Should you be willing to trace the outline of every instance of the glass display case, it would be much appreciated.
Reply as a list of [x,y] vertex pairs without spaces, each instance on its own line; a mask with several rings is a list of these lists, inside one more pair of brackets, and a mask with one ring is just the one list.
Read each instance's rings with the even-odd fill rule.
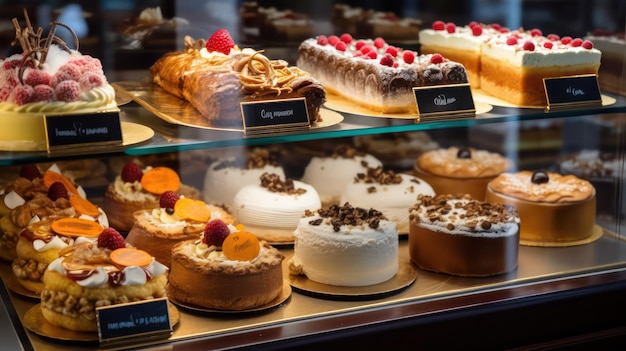
[[[0,179],[5,184],[16,177],[22,165],[37,164],[42,168],[54,163],[72,174],[94,202],[101,204],[106,189],[126,162],[137,159],[150,165],[165,165],[178,171],[182,182],[203,191],[207,165],[223,155],[241,154],[255,147],[267,148],[276,154],[289,178],[300,179],[308,160],[344,144],[366,149],[394,171],[411,173],[417,157],[427,148],[456,146],[484,149],[507,156],[514,162],[513,170],[565,171],[562,164],[582,154],[606,165],[605,171],[588,174],[597,191],[596,237],[584,244],[558,247],[519,246],[518,268],[507,274],[481,278],[460,277],[421,270],[410,262],[407,234],[399,237],[399,258],[417,278],[382,292],[362,292],[351,294],[313,291],[292,284],[284,301],[261,311],[227,312],[177,306],[172,335],[167,338],[137,338],[122,347],[152,350],[191,350],[232,348],[297,349],[337,348],[341,345],[372,348],[393,346],[445,347],[466,343],[488,349],[571,347],[603,347],[626,342],[626,318],[622,311],[626,289],[626,187],[625,154],[626,103],[624,79],[624,36],[626,8],[621,1],[465,1],[411,2],[345,1],[341,4],[386,12],[386,16],[413,18],[420,28],[428,28],[436,20],[466,24],[470,22],[499,23],[511,28],[526,27],[583,38],[594,33],[614,34],[623,49],[616,54],[618,64],[605,62],[610,55],[603,53],[599,82],[603,104],[552,110],[481,102],[474,117],[454,117],[425,122],[414,116],[406,118],[331,110],[325,121],[305,131],[249,136],[241,129],[204,128],[169,120],[161,108],[135,93],[134,83],[150,81],[149,67],[163,54],[183,48],[183,36],[206,37],[217,28],[228,28],[238,46],[262,50],[269,58],[281,58],[294,64],[299,43],[306,37],[321,34],[341,34],[333,17],[336,1],[297,2],[261,1],[255,5],[292,11],[288,17],[311,21],[304,34],[295,28],[281,33],[244,23],[242,2],[206,1],[99,1],[30,2],[25,6],[0,3],[1,48],[11,53],[14,30],[11,20],[27,8],[39,26],[68,15],[70,5],[78,5],[76,26],[86,28],[80,35],[81,51],[100,58],[109,81],[116,87],[121,122],[136,126],[131,142],[119,147],[96,147],[67,154],[42,151],[0,151]],[[98,345],[98,334],[63,333],[40,326],[43,321],[27,320],[27,313],[38,305],[38,297],[26,296],[16,288],[10,262],[0,262],[3,341],[21,349],[54,350],[116,349],[121,346]],[[164,20],[141,39],[131,37],[141,30],[129,31],[144,8],[159,6]],[[397,45],[420,50],[417,36],[395,39]],[[293,253],[293,245],[276,245],[289,258]]]

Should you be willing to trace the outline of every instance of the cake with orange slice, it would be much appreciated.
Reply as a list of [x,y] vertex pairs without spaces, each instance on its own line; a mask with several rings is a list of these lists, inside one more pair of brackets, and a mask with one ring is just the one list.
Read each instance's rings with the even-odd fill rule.
[[50,263],[43,276],[44,288],[41,294],[41,308],[44,319],[51,324],[70,330],[92,332],[97,331],[96,307],[100,307],[165,297],[168,278],[168,269],[146,252],[132,247],[125,242],[121,234],[113,228],[107,228],[99,234],[96,241],[80,243],[60,251],[60,257]]
[[103,230],[107,224],[89,219],[77,217],[61,217],[53,215],[32,223],[20,233],[16,248],[17,257],[12,263],[12,270],[19,284],[32,293],[39,294],[43,289],[42,277],[49,264],[59,256],[59,252],[67,247],[87,241],[94,241]]
[[0,258],[12,262],[16,257],[16,246],[20,233],[31,223],[49,216],[70,217],[81,217],[108,224],[108,220],[103,210],[87,199],[84,190],[62,174],[56,168],[52,167],[43,173],[41,179],[36,178],[31,181],[26,179],[17,181],[22,182],[28,190],[23,191],[15,188],[4,197],[3,201],[10,211],[0,218]]
[[234,227],[218,219],[208,221],[201,238],[194,240],[189,240],[176,244],[173,249],[172,264],[169,284],[167,290],[168,296],[172,301],[211,310],[220,310],[243,311],[262,307],[270,304],[281,296],[283,289],[283,276],[282,263],[285,256],[278,250],[248,231],[242,230],[241,226]]
[[158,208],[141,210],[134,213],[135,223],[125,239],[128,243],[151,254],[160,262],[168,267],[171,267],[171,248],[180,241],[191,240],[200,238],[208,220],[213,219],[219,219],[228,224],[235,224],[235,218],[221,207],[203,202],[205,201],[183,197],[172,191],[167,191],[161,195]]
[[182,184],[179,175],[171,168],[162,166],[141,168],[135,162],[128,162],[123,168],[120,175],[116,176],[114,182],[109,184],[105,192],[103,208],[109,216],[111,226],[121,231],[128,232],[134,224],[135,220],[134,213],[140,210],[158,208],[160,195],[167,191],[173,191],[192,199],[199,198],[200,194],[195,188]]

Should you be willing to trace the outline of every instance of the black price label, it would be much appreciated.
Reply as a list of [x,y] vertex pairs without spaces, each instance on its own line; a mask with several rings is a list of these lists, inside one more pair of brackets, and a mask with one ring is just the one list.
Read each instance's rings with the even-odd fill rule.
[[574,108],[579,108],[582,106],[602,106],[602,99],[597,78],[597,75],[578,75],[576,76],[570,76],[554,78],[544,78],[544,85],[548,103],[547,110]]
[[82,149],[83,154],[88,146],[123,145],[123,136],[119,114],[119,110],[103,112],[84,114],[58,115],[48,115],[44,116],[44,120],[46,133],[46,139],[49,153],[58,152],[63,152],[70,153],[74,150]]
[[413,89],[416,101],[418,114],[421,121],[428,120],[435,120],[451,116],[460,117],[469,117],[475,115],[475,107],[471,90],[469,84],[456,84],[452,85],[419,87],[414,87]]
[[294,99],[275,100],[259,102],[242,102],[241,106],[244,129],[247,134],[256,134],[279,133],[310,128],[310,121],[305,98],[296,98]]
[[165,297],[161,299],[149,300],[125,304],[120,304],[102,307],[98,307],[96,310],[98,322],[98,329],[100,342],[107,343],[122,343],[132,341],[132,338],[140,335],[143,337],[167,337],[171,335],[172,329],[168,306],[168,301]]

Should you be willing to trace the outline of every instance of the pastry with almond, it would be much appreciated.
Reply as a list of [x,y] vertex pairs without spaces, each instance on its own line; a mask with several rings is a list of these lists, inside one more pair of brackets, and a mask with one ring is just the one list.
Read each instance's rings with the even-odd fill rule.
[[167,191],[161,195],[158,208],[141,210],[134,213],[135,223],[126,237],[128,243],[153,255],[156,259],[167,267],[171,266],[172,247],[180,241],[193,240],[200,238],[208,220],[213,219],[219,219],[228,224],[235,224],[235,218],[224,209],[216,205],[208,204],[201,200],[187,198],[172,191]]
[[95,242],[84,242],[61,250],[60,257],[50,263],[43,276],[44,288],[41,294],[41,308],[44,319],[51,324],[70,330],[92,332],[97,331],[96,307],[100,307],[165,297],[168,278],[168,269],[146,252],[132,247],[125,242],[121,234],[113,228],[107,228],[100,233]]
[[111,226],[123,232],[128,232],[135,223],[134,213],[139,210],[158,208],[161,194],[167,191],[173,191],[188,198],[197,199],[200,195],[199,191],[193,187],[182,184],[179,175],[169,167],[147,167],[143,169],[137,164],[129,161],[123,168],[120,175],[116,176],[114,182],[110,184],[105,191],[103,208],[109,216]]
[[249,232],[225,223],[218,219],[207,221],[202,237],[195,240],[189,240],[176,244],[173,249],[172,264],[167,296],[173,301],[206,309],[242,311],[261,307],[270,303],[280,297],[283,290],[283,276],[282,263],[285,256],[278,250]]

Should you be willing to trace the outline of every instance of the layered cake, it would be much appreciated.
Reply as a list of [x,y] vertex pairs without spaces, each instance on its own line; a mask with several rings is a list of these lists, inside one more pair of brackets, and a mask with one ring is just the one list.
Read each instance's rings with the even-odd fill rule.
[[187,101],[199,111],[203,118],[210,122],[223,125],[241,125],[242,121],[240,103],[258,101],[295,98],[305,98],[309,118],[313,122],[318,120],[320,108],[325,101],[325,91],[321,84],[308,73],[281,60],[271,60],[260,52],[249,48],[241,49],[235,45],[227,30],[221,29],[214,33],[206,42],[202,39],[196,41],[186,36],[184,50],[169,53],[161,57],[150,69],[154,83],[158,85],[171,94]]
[[334,4],[331,19],[333,24],[339,32],[343,32],[354,33],[361,37],[382,37],[389,40],[402,41],[416,41],[418,37],[420,27],[422,23],[421,20],[408,17],[401,17],[396,13],[389,11],[377,11],[353,6],[346,4]]
[[562,175],[558,173],[537,171],[521,171],[516,173],[503,173],[490,182],[487,189],[486,201],[502,203],[515,207],[522,222],[520,237],[522,244],[541,246],[573,245],[585,242],[593,236],[594,232],[596,209],[596,194],[593,185],[589,182],[572,175]]
[[374,209],[366,209],[352,206],[347,203],[341,206],[335,205],[314,211],[308,211],[299,221],[295,234],[294,254],[288,264],[291,275],[305,275],[310,280],[325,284],[341,286],[365,286],[381,283],[394,277],[398,270],[398,232],[394,223],[386,219],[382,213]]
[[279,175],[282,179],[286,177],[282,166],[277,160],[276,155],[265,148],[255,148],[249,151],[243,150],[239,155],[222,158],[216,160],[209,165],[204,178],[204,200],[209,203],[223,205],[227,208],[231,208],[236,194],[243,186],[258,183],[260,176],[265,173],[271,173]]
[[503,274],[514,270],[517,266],[520,235],[520,219],[512,208],[502,204],[485,202],[474,199],[467,195],[446,195],[426,196],[419,196],[416,204],[410,209],[411,225],[409,236],[409,253],[412,261],[420,268],[441,273],[462,276],[473,276],[477,277]]
[[408,174],[396,173],[390,170],[386,170],[381,167],[369,168],[365,171],[357,174],[353,181],[346,186],[342,194],[340,203],[349,203],[354,206],[364,208],[375,208],[383,214],[387,219],[395,224],[399,233],[404,234],[409,233],[409,209],[414,205],[418,195],[423,195],[434,196],[435,192],[431,186],[423,180]]
[[312,36],[314,31],[314,24],[307,14],[288,9],[280,10],[275,7],[267,7],[261,6],[256,2],[243,2],[240,8],[240,14],[242,30],[245,38],[252,41],[262,40],[267,41],[277,41],[298,42]]
[[417,158],[414,168],[414,174],[432,186],[436,194],[469,194],[478,200],[484,200],[488,182],[498,175],[511,167],[511,162],[500,154],[472,148],[449,147],[426,152]]
[[68,247],[84,242],[95,241],[97,237],[105,228],[101,223],[84,218],[74,217],[59,217],[53,215],[33,223],[21,232],[16,247],[17,258],[12,263],[12,270],[19,284],[29,291],[38,294],[44,289],[42,278],[49,264],[60,256],[60,252]]
[[360,151],[346,144],[342,144],[334,148],[332,155],[322,156],[316,156],[312,157],[306,166],[301,180],[305,183],[312,185],[318,193],[324,206],[332,204],[338,204],[346,186],[351,183],[358,173],[365,172],[368,167],[376,168],[383,165],[380,160],[369,154]]
[[301,217],[306,210],[313,210],[321,207],[321,199],[314,187],[303,182],[290,179],[283,179],[276,174],[264,173],[256,184],[244,186],[234,197],[233,214],[239,223],[244,225],[261,239],[274,243],[293,243],[295,230]]
[[123,238],[114,228],[108,228],[101,233],[95,242],[86,242],[72,246],[60,252],[61,257],[51,262],[43,276],[44,288],[41,294],[41,308],[44,319],[50,324],[71,330],[94,332],[98,330],[96,308],[100,307],[165,297],[169,270],[144,251],[132,248],[125,243]]
[[133,246],[146,251],[167,267],[171,267],[171,249],[176,243],[187,240],[193,240],[199,238],[209,219],[219,219],[228,224],[235,224],[235,218],[223,209],[217,206],[205,203],[204,201],[182,197],[173,191],[166,191],[160,197],[158,208],[141,210],[134,213],[135,223],[127,234],[126,241]]
[[211,310],[229,310],[240,311],[263,307],[280,297],[283,290],[282,262],[284,258],[282,253],[265,242],[259,240],[251,233],[228,225],[217,219],[208,222],[201,238],[177,243],[173,249],[172,264],[167,296],[174,301]]
[[624,83],[623,63],[626,56],[626,38],[624,32],[618,32],[602,30],[595,30],[583,38],[594,43],[594,47],[602,52],[601,64],[599,72],[599,82],[601,89],[622,95],[626,94],[626,87]]
[[129,48],[160,49],[176,49],[176,44],[178,41],[178,33],[191,30],[189,21],[181,17],[165,18],[162,13],[161,8],[157,6],[152,8],[147,8],[141,11],[137,17],[132,19],[127,20],[124,24],[124,29],[121,34],[128,42]]
[[389,45],[383,38],[369,39],[353,39],[352,35],[345,33],[339,37],[334,35],[307,39],[301,43],[298,52],[297,65],[317,78],[328,91],[378,112],[389,113],[416,112],[416,103],[412,88],[435,85],[468,83],[465,68],[461,64],[451,61],[439,54],[419,55],[416,52]]
[[431,29],[421,30],[420,35],[421,53],[432,53],[451,54],[450,58],[459,61],[470,71],[470,84],[481,88],[484,92],[519,106],[546,106],[547,102],[543,79],[588,74],[597,74],[600,66],[601,54],[591,41],[553,34],[543,36],[539,29],[526,30],[522,29],[511,31],[507,28],[497,25],[488,26],[474,22],[466,26],[457,26],[453,23],[446,23],[435,21]]
[[158,208],[161,194],[167,191],[173,191],[188,198],[195,199],[200,197],[199,190],[181,183],[179,175],[172,168],[161,166],[153,167],[149,166],[143,169],[137,164],[129,161],[124,167],[120,174],[116,176],[114,182],[108,185],[104,195],[104,201],[103,208],[109,216],[111,226],[121,231],[128,232],[135,222],[134,212],[142,210]]
[[18,19],[13,20],[16,30],[16,38],[14,42],[21,46],[22,52],[0,60],[0,123],[3,127],[0,131],[0,150],[46,150],[46,135],[42,115],[93,114],[104,111],[117,111],[114,90],[103,73],[102,64],[98,59],[82,54],[78,51],[78,40],[75,40],[73,49],[53,38],[57,26],[68,27],[58,22],[52,22],[49,37],[42,37],[43,30],[30,27],[30,22],[26,15],[27,28],[21,28]]

